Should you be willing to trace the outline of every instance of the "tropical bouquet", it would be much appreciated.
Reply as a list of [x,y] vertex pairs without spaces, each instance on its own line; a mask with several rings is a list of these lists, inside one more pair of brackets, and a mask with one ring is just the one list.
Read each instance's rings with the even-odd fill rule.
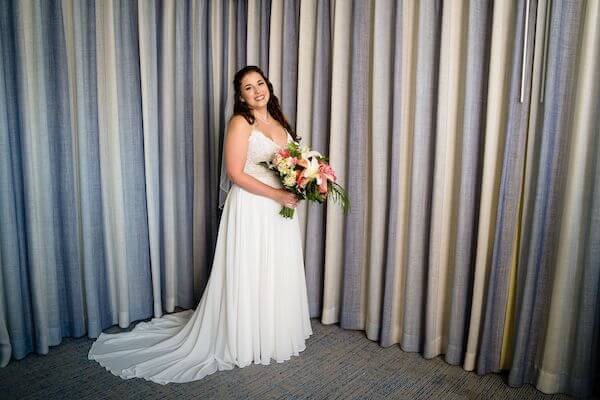
[[[276,173],[280,179],[283,189],[295,194],[300,199],[322,203],[329,198],[334,202],[339,203],[345,213],[349,211],[350,203],[348,195],[344,188],[336,182],[336,174],[328,162],[328,158],[317,151],[311,151],[308,147],[297,142],[290,142],[286,147],[276,152],[269,161],[264,161],[259,164]],[[292,219],[295,209],[284,206],[279,213],[284,217]]]

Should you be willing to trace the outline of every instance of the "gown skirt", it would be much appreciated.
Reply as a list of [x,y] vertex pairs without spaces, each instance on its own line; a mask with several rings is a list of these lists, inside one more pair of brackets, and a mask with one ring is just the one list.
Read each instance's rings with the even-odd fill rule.
[[305,341],[312,333],[309,313],[299,224],[296,213],[291,220],[278,215],[281,205],[271,199],[253,194],[233,184],[225,202],[219,228],[215,254],[209,279],[197,308],[138,323],[132,331],[113,334],[102,333],[92,346],[87,357],[95,360],[112,373],[125,379],[137,377],[163,384],[174,382],[180,383],[198,380],[217,371],[247,366],[251,363],[267,365],[273,359],[278,362],[284,362],[305,349]]

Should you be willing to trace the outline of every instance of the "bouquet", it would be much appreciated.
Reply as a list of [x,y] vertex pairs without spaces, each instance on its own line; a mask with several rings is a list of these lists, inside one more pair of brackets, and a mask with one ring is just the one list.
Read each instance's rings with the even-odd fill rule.
[[[276,152],[270,161],[265,161],[258,163],[277,174],[284,189],[295,194],[300,199],[314,201],[322,203],[328,198],[340,204],[344,212],[348,211],[350,204],[347,192],[336,181],[336,176],[334,171],[328,163],[328,158],[316,151],[312,151],[306,146],[302,146],[296,142],[290,142],[286,147]],[[295,209],[284,206],[279,213],[284,217],[292,219]]]

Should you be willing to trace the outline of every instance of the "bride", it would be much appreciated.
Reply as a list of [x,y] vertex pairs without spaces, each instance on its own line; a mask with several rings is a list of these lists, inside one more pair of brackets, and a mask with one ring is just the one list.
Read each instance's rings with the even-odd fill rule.
[[102,334],[92,345],[88,357],[97,361],[109,371],[125,379],[139,377],[162,384],[194,381],[217,371],[247,366],[251,363],[268,365],[272,359],[282,363],[305,349],[305,340],[312,334],[308,306],[300,232],[297,216],[287,220],[278,214],[281,206],[296,207],[298,200],[295,195],[283,190],[274,174],[256,163],[267,160],[296,136],[283,114],[271,83],[257,66],[247,66],[236,73],[233,81],[235,96],[233,114],[229,121],[224,148],[224,160],[227,174],[231,182],[224,205],[210,277],[196,310],[188,310],[137,324],[132,331],[115,334]]

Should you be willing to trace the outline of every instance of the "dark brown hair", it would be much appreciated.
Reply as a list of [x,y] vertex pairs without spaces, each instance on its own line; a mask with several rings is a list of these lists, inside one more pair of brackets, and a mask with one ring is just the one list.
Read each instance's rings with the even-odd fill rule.
[[254,124],[255,119],[250,109],[246,103],[241,101],[241,81],[246,74],[250,72],[255,72],[259,73],[267,84],[269,92],[269,100],[267,104],[267,109],[274,119],[278,121],[291,135],[295,141],[300,140],[285,117],[281,109],[278,98],[274,94],[272,84],[259,67],[252,65],[248,65],[239,70],[235,75],[233,81],[235,97],[234,104],[233,115],[240,115],[244,117],[250,125]]

